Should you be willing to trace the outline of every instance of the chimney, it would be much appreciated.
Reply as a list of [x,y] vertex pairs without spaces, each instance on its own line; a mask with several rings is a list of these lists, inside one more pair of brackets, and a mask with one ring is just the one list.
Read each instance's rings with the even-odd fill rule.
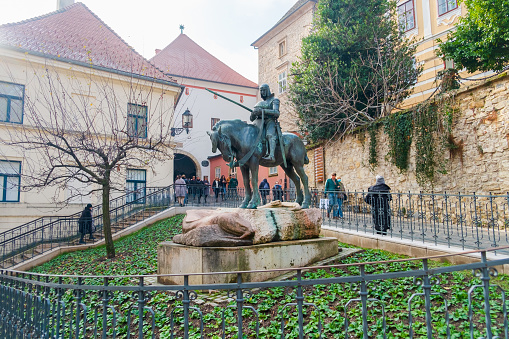
[[73,0],[57,0],[57,10],[59,10],[64,8],[70,5],[74,4],[75,1]]
[[161,51],[161,49],[155,49],[155,53],[156,55],[160,53]]

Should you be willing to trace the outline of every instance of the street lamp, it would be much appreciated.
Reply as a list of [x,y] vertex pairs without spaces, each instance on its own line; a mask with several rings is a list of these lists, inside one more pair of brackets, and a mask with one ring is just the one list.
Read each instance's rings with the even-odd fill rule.
[[180,134],[185,130],[187,134],[189,133],[189,129],[193,127],[193,116],[187,108],[184,113],[182,115],[182,128],[171,128],[171,136],[179,135]]

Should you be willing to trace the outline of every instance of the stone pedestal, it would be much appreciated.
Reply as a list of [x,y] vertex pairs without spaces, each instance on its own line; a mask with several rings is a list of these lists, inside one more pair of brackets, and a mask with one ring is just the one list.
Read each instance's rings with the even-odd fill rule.
[[[159,244],[158,253],[158,274],[181,274],[242,271],[277,269],[296,267],[302,267],[338,254],[338,243],[336,238],[317,238],[315,239],[274,242],[256,245],[235,247],[197,247],[178,244],[171,242],[164,242]],[[211,284],[236,282],[237,278],[236,274],[210,274],[189,276],[189,284]],[[277,272],[259,272],[242,274],[242,282],[248,282],[264,281],[286,273],[276,271]],[[176,284],[180,285],[184,283],[183,276],[158,277],[158,282],[167,285]]]

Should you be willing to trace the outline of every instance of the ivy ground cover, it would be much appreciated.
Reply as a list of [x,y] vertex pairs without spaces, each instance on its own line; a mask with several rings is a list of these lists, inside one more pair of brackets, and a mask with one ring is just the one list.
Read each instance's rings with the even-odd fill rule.
[[[32,272],[58,274],[107,275],[155,274],[157,270],[157,244],[169,240],[176,234],[180,233],[183,216],[177,216],[157,223],[115,242],[118,255],[114,260],[106,259],[105,248],[100,248],[66,254],[34,269]],[[475,338],[484,336],[485,320],[482,290],[472,294],[474,312],[472,325],[468,315],[468,291],[474,285],[481,285],[481,280],[470,272],[462,271],[434,276],[432,291],[438,294],[433,296],[431,312],[435,338],[446,338],[448,331],[451,338],[470,338],[471,330]],[[348,338],[362,338],[361,309],[359,303],[353,302],[346,308],[348,301],[359,298],[359,284],[350,284],[320,284],[304,288],[305,302],[313,305],[305,307],[304,329],[308,338],[318,338],[319,327],[322,327],[322,338],[345,338],[345,314],[349,321]],[[387,338],[409,338],[409,299],[413,294],[422,292],[422,286],[412,278],[402,277],[368,283],[369,297],[377,300],[368,303],[369,338],[383,338],[383,328],[385,323]],[[251,290],[244,304],[257,310],[259,319],[257,324],[255,313],[249,309],[244,309],[244,338],[256,338],[256,328],[259,323],[259,338],[280,338],[282,323],[285,328],[285,338],[298,338],[298,320],[296,307],[284,305],[296,302],[296,290],[288,287]],[[237,338],[236,313],[234,300],[220,290],[197,291],[197,299],[190,303],[202,312],[205,338],[221,338],[224,332],[226,338]],[[149,339],[153,333],[157,338],[183,337],[183,319],[182,304],[173,292],[160,292],[152,291],[146,305],[154,311],[153,317],[146,311],[144,317],[144,333]],[[112,313],[107,314],[108,337],[112,337],[115,328],[117,338],[126,338],[129,327],[132,338],[137,338],[138,317],[128,315],[131,308],[137,309],[137,296],[130,292],[113,292],[109,304],[117,310],[116,327],[112,325]],[[509,276],[500,275],[490,281],[494,286],[490,291],[490,310],[494,335],[504,336],[503,304],[500,289],[507,290]],[[344,264],[364,262],[377,262],[399,259],[404,257],[379,250],[365,250],[333,264]],[[422,269],[421,261],[384,263],[366,265],[366,273],[371,274],[408,271]],[[416,296],[411,302],[414,338],[426,338],[424,299]],[[360,272],[357,266],[333,267],[305,272],[303,278],[314,279],[356,275]],[[95,291],[84,293],[81,301],[91,310],[102,303],[102,296]],[[190,314],[191,319],[190,338],[200,338],[199,313],[195,311]],[[87,313],[87,333],[92,335],[95,323],[94,312]],[[109,282],[113,284],[136,284],[136,280],[121,279]],[[75,297],[71,291],[67,291],[62,299],[72,304]],[[103,280],[96,278],[84,279],[83,284],[101,284]],[[447,303],[450,325],[448,330],[447,325],[444,299]],[[103,320],[100,316],[97,325],[101,330]],[[170,319],[173,313],[175,325],[172,329]],[[153,332],[150,323],[153,318],[156,326]],[[432,267],[446,265],[442,263],[431,263]],[[382,313],[382,303],[385,308],[385,318]]]

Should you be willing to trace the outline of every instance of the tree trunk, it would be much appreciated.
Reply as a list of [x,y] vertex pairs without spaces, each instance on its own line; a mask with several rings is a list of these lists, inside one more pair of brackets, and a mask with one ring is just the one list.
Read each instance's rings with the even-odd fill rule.
[[115,257],[115,249],[112,237],[111,227],[110,210],[110,187],[108,183],[107,185],[103,185],[102,194],[102,200],[103,222],[103,229],[105,240],[107,255],[110,259]]

